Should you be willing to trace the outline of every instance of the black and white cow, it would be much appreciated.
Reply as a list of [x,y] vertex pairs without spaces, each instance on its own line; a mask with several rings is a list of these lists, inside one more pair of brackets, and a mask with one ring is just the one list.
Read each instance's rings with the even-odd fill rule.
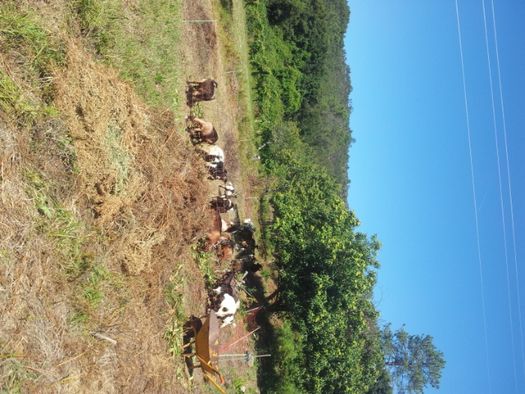
[[217,316],[222,322],[221,328],[233,323],[235,314],[240,306],[240,301],[235,286],[235,271],[231,271],[226,273],[216,285],[218,286],[212,290],[212,294],[210,295],[211,301],[211,308],[215,311]]

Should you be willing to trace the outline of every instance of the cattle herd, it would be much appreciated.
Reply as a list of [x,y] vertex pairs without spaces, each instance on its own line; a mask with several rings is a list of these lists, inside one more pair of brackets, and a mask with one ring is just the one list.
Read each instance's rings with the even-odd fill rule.
[[[188,81],[186,94],[187,103],[190,108],[190,115],[186,117],[186,130],[192,143],[202,157],[208,170],[208,179],[221,181],[218,187],[218,191],[208,204],[213,213],[214,222],[200,246],[203,251],[214,253],[217,261],[222,267],[226,264],[228,268],[217,282],[208,288],[208,300],[207,311],[214,310],[218,318],[222,321],[221,328],[234,323],[234,316],[240,305],[237,288],[239,284],[235,279],[236,274],[248,271],[255,272],[261,268],[254,255],[256,244],[253,236],[255,230],[251,219],[240,220],[236,203],[232,200],[238,197],[233,183],[228,180],[228,175],[225,165],[225,157],[223,149],[217,143],[219,136],[212,123],[194,116],[192,110],[195,103],[214,99],[217,82],[211,78],[198,81]],[[233,220],[224,220],[223,215],[232,218],[232,213],[236,214]]]

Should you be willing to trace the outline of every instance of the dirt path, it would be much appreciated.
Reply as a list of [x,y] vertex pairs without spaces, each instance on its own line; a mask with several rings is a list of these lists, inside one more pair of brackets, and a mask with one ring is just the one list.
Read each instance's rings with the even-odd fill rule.
[[[201,103],[205,119],[212,122],[220,134],[218,144],[225,152],[225,165],[228,171],[229,178],[235,185],[242,196],[242,190],[240,169],[238,131],[237,127],[239,112],[239,107],[237,91],[237,81],[233,70],[226,70],[222,60],[222,51],[217,26],[218,17],[214,13],[212,2],[208,0],[201,0],[197,1],[184,1],[183,16],[184,22],[182,28],[182,51],[181,74],[188,79],[200,79],[210,77],[216,79],[219,85],[217,91],[215,100]],[[218,182],[210,182],[210,191],[216,194]],[[238,202],[242,209],[243,205],[241,197]],[[195,22],[197,21],[212,21],[210,22]],[[186,86],[181,86],[182,91]]]

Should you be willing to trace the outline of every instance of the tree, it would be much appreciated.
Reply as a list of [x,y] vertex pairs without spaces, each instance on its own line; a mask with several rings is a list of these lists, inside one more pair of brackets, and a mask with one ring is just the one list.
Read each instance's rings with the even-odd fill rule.
[[432,336],[426,335],[411,335],[402,327],[393,333],[389,324],[383,328],[381,335],[381,343],[384,354],[386,367],[389,369],[394,384],[400,392],[417,393],[422,393],[425,386],[429,385],[435,388],[439,388],[440,379],[442,370],[445,365],[444,355],[434,346]]
[[380,374],[377,380],[373,386],[371,386],[367,394],[392,394],[393,392],[391,380],[389,373],[386,369],[383,369]]

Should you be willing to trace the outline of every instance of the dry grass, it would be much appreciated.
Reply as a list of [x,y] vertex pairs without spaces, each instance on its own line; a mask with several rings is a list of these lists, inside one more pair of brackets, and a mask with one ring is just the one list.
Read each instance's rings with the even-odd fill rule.
[[[0,354],[0,382],[2,389],[35,392],[135,392],[184,391],[180,363],[171,358],[164,336],[173,311],[166,305],[164,289],[182,260],[192,261],[189,246],[207,223],[207,188],[204,184],[202,166],[173,124],[171,114],[147,110],[127,84],[121,83],[114,71],[96,64],[77,44],[70,43],[67,51],[66,66],[54,75],[54,105],[62,111],[60,117],[38,119],[24,126],[8,116],[0,126],[1,152],[0,225],[4,234],[0,242]],[[199,313],[202,300],[190,298],[177,307],[188,313]],[[185,279],[195,275],[193,264],[187,264],[177,273]],[[101,332],[117,341],[116,345],[93,338],[91,332]],[[183,281],[184,286],[199,286],[199,280]]]
[[[246,109],[238,110],[240,100],[247,107],[246,84],[229,71],[228,56],[240,61],[234,46],[222,47],[221,37],[212,26],[187,25],[175,32],[180,25],[179,10],[187,18],[214,18],[210,1],[185,2],[166,0],[102,0],[48,1],[39,0],[4,1],[0,7],[0,243],[0,392],[176,392],[201,391],[201,385],[192,386],[185,378],[180,354],[181,324],[187,316],[204,312],[206,294],[203,275],[213,267],[196,264],[190,246],[202,235],[210,221],[206,207],[211,187],[180,126],[186,109],[181,107],[185,76],[216,76],[222,82],[217,102],[203,104],[203,112],[221,129],[231,171],[241,191],[254,183],[241,177],[243,164],[239,157],[238,124],[249,115]],[[184,37],[184,51],[173,43],[181,33]],[[117,344],[92,336],[97,332],[115,340]],[[95,4],[108,4],[106,13]],[[163,108],[179,109],[175,113]]]

